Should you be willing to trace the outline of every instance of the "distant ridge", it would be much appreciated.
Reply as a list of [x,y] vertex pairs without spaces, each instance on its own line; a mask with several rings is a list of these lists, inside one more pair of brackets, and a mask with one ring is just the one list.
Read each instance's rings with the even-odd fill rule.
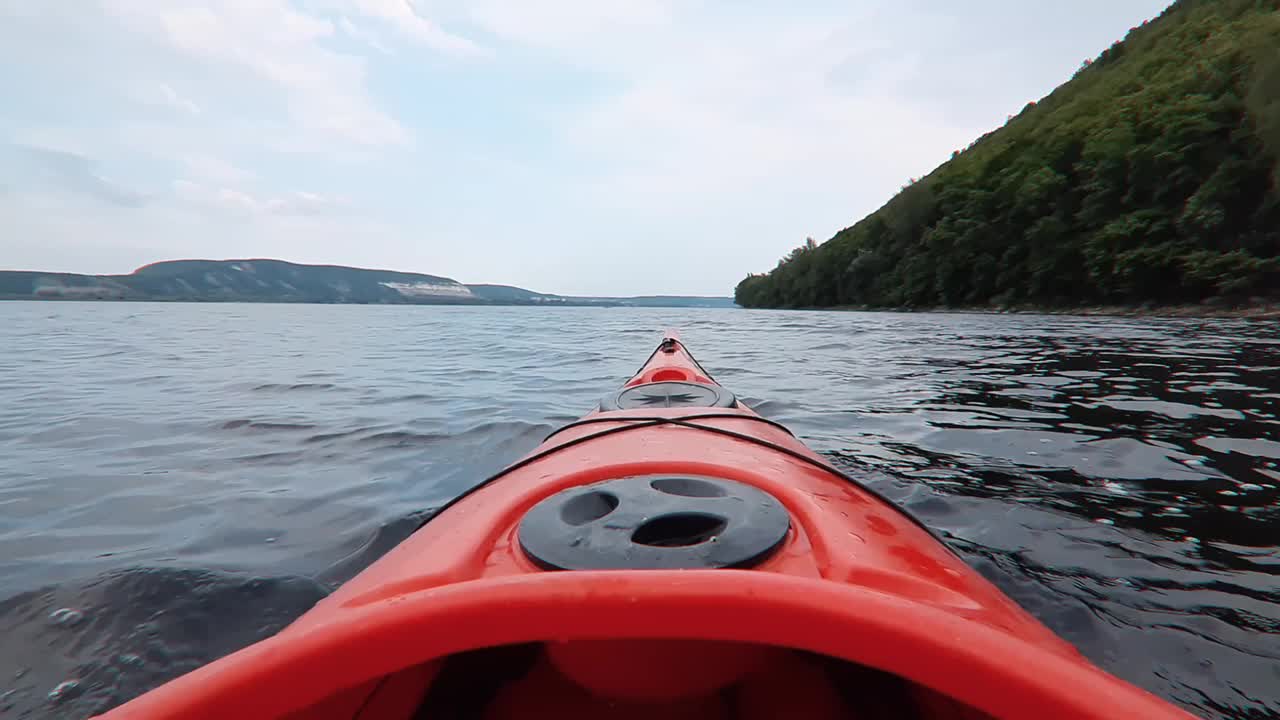
[[550,305],[575,306],[728,307],[736,307],[729,297],[648,296],[631,298],[565,296],[541,293],[513,286],[486,284],[467,285],[443,276],[331,265],[305,265],[270,258],[220,260],[186,259],[147,264],[127,275],[91,275],[30,271],[0,271],[0,299],[270,302],[378,304]]

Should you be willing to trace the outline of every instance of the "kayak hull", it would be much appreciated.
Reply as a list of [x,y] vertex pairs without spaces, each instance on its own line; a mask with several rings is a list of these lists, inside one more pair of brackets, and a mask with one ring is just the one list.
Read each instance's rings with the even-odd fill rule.
[[[668,340],[604,408],[557,432],[533,453],[446,507],[416,533],[276,636],[169,683],[107,714],[119,718],[446,718],[459,703],[486,720],[545,716],[677,717],[950,718],[1186,718],[1191,716],[1093,666],[961,560],[918,522],[834,467],[782,428],[732,401],[678,341]],[[784,508],[788,521],[781,539],[747,568],[705,567],[550,570],[528,551],[526,519],[540,503],[577,491],[635,478],[707,480],[761,492]],[[666,538],[652,546],[711,543],[731,537],[729,527],[720,538]],[[639,390],[658,406],[628,407],[627,389]],[[711,387],[703,405],[680,405],[702,390]]]

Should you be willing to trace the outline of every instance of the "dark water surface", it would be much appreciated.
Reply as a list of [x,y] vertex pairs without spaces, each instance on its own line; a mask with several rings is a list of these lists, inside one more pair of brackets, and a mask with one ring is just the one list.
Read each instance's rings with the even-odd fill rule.
[[1280,718],[1280,325],[1272,323],[941,314],[794,313],[745,311],[5,302],[0,311],[0,716],[80,718],[276,630],[411,530],[415,514],[437,506],[532,447],[554,427],[579,416],[635,369],[667,326],[678,327],[705,367],[751,404],[898,501],[948,538],[980,571],[1105,668],[1209,718]]

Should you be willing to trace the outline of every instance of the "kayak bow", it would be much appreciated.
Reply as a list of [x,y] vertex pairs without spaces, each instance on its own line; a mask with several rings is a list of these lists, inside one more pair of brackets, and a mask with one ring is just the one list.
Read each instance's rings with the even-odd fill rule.
[[1187,713],[1098,669],[964,563],[923,525],[804,446],[785,428],[756,414],[713,380],[676,338],[668,336],[634,377],[587,416],[553,433],[538,449],[446,507],[408,539],[278,634],[172,681],[106,714],[111,718],[181,719],[250,718],[397,720],[436,718],[784,718],[883,720],[1191,718]]

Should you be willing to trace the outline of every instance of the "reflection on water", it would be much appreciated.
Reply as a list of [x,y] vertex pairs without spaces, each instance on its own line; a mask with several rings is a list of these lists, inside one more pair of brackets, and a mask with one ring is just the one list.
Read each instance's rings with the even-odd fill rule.
[[19,717],[82,717],[273,631],[412,531],[417,517],[531,448],[552,428],[579,415],[639,364],[664,327],[677,326],[704,365],[732,390],[934,526],[987,577],[1105,668],[1212,719],[1280,716],[1280,617],[1277,489],[1280,485],[1280,326],[1265,323],[946,314],[887,314],[595,309],[0,303],[0,422],[0,711]]

